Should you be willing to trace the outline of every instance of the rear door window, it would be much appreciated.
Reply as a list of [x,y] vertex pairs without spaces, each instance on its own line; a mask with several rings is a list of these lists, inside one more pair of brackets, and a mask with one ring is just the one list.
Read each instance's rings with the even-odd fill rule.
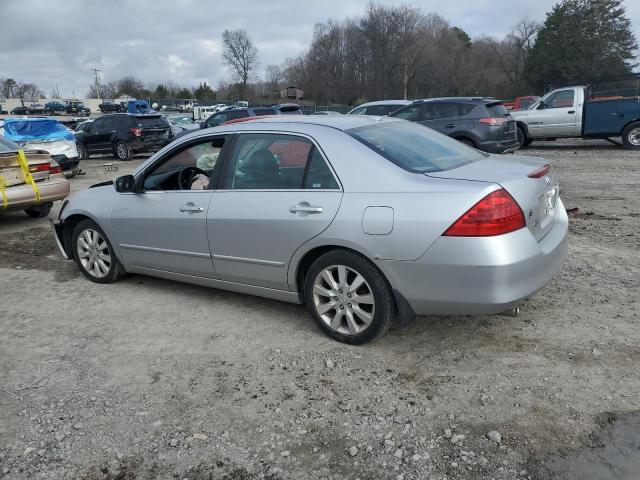
[[425,108],[426,112],[425,117],[426,120],[434,120],[451,118],[459,116],[457,104],[453,103],[427,103]]
[[461,116],[465,116],[469,114],[475,109],[477,105],[473,104],[469,104],[463,103],[462,104],[458,104],[458,108]]
[[423,106],[421,103],[416,105],[411,105],[405,108],[394,113],[393,117],[399,118],[412,121],[418,121],[422,119]]
[[388,115],[389,113],[397,108],[391,105],[376,105],[368,107],[367,108],[367,114],[370,115],[376,115],[381,116]]

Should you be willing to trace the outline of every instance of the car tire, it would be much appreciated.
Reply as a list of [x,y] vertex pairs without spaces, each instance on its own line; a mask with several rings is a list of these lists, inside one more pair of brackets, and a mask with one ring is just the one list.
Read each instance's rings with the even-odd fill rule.
[[528,147],[532,142],[532,141],[527,135],[523,127],[519,126],[517,128],[517,138],[520,150],[521,149]]
[[[354,252],[338,249],[324,254],[314,261],[307,272],[304,282],[304,298],[308,311],[321,329],[330,337],[341,342],[354,345],[367,343],[386,332],[391,326],[394,316],[394,303],[390,286],[381,272],[370,260]],[[334,282],[329,283],[332,277]]]
[[39,204],[24,210],[27,215],[32,218],[42,218],[48,216],[52,207],[53,203],[49,203]]
[[88,153],[86,148],[82,143],[78,142],[76,142],[77,149],[78,153],[78,158],[81,160],[86,160],[88,157]]
[[72,241],[71,246],[73,257],[83,275],[92,282],[104,284],[116,282],[125,272],[116,256],[111,244],[101,228],[93,221],[93,220],[88,219],[80,221],[74,228],[71,237]]
[[130,148],[126,142],[122,141],[118,141],[114,146],[113,151],[114,157],[122,161],[130,161],[133,155]]
[[624,130],[622,134],[622,140],[624,145],[626,149],[640,150],[640,122],[635,122],[628,125]]

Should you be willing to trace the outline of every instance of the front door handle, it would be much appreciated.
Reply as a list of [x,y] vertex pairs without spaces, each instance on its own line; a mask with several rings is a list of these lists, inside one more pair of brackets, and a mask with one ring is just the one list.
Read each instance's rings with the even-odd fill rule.
[[447,124],[446,127],[447,128],[454,128],[458,125],[454,123],[449,123],[451,124]]
[[179,210],[180,212],[199,213],[203,212],[205,208],[198,206],[195,205],[191,202],[188,203],[180,207]]
[[289,211],[292,213],[313,214],[318,214],[323,212],[323,208],[321,207],[311,205],[307,202],[302,202],[294,206],[290,207]]
[[569,112],[568,110],[568,114],[575,114],[575,111],[574,110],[570,110]]

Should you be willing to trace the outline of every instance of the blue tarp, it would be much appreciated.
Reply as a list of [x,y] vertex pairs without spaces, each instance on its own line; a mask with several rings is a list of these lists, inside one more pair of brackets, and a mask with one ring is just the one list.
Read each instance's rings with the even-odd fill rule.
[[4,137],[12,141],[17,142],[39,141],[46,140],[66,140],[75,141],[74,135],[65,127],[56,120],[45,118],[29,118],[25,119],[7,118],[4,122]]

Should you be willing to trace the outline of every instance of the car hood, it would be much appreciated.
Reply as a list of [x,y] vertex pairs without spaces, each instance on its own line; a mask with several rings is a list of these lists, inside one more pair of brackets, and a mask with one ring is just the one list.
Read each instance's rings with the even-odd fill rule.
[[516,200],[522,209],[529,228],[537,240],[541,240],[552,227],[559,190],[557,177],[552,167],[546,174],[536,178],[527,177],[532,172],[548,163],[541,158],[512,155],[491,155],[486,158],[457,168],[445,171],[427,173],[428,176],[438,178],[485,182],[499,185],[508,191],[512,197]]

